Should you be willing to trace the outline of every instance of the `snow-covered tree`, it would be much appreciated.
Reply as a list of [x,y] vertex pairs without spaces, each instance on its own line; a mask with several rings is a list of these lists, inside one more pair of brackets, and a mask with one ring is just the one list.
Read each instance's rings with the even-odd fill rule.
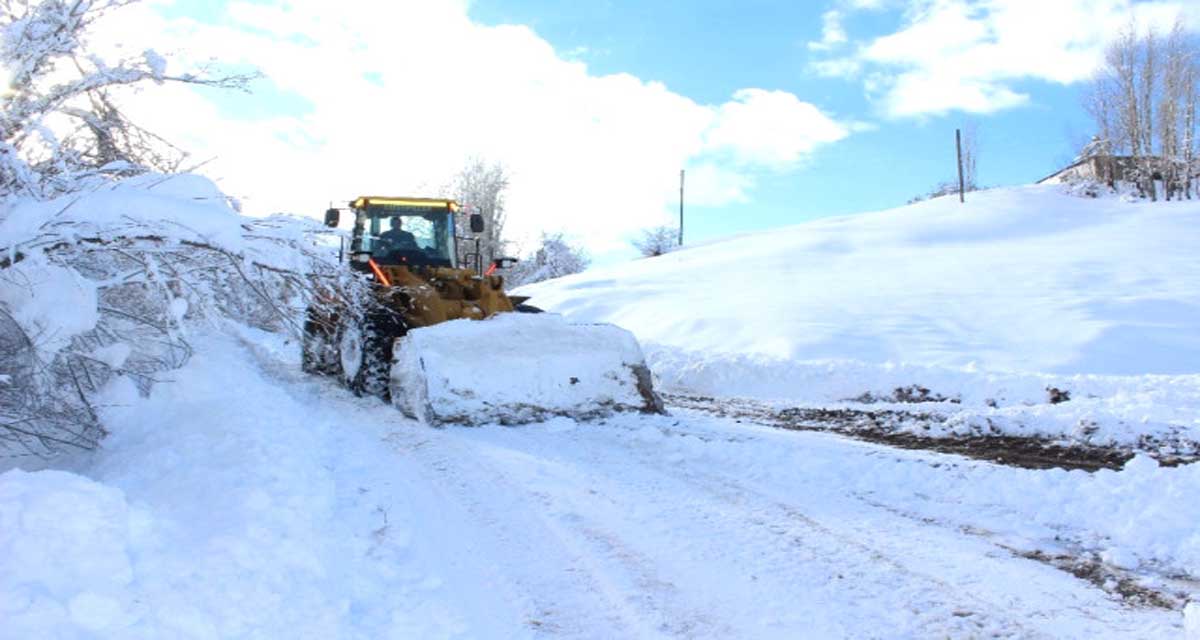
[[[469,216],[476,213],[483,216],[485,225],[483,233],[479,235],[480,251],[484,264],[498,257],[503,257],[504,247],[503,231],[506,217],[505,204],[505,195],[509,182],[507,170],[502,163],[489,163],[479,158],[471,158],[459,172],[445,191],[463,206],[457,222],[461,234],[469,230]],[[475,251],[474,242],[459,242],[460,264],[468,264],[467,254]]]
[[1185,33],[1182,22],[1178,22],[1163,42],[1162,61],[1162,80],[1161,97],[1156,117],[1158,124],[1159,149],[1164,161],[1162,168],[1166,197],[1169,201],[1174,196],[1191,195],[1191,179],[1200,169],[1195,166],[1195,116],[1198,97],[1197,81],[1200,77],[1200,45]]
[[105,59],[88,49],[88,33],[99,18],[136,0],[4,0],[0,2],[0,77],[5,77],[6,85],[0,93],[0,192],[47,198],[76,189],[86,178],[128,176],[148,170],[171,171],[178,168],[186,154],[127,119],[114,92],[125,86],[170,82],[243,89],[254,75],[213,75],[206,70],[169,74],[167,60],[152,50],[121,59]]
[[[107,432],[96,403],[110,383],[121,377],[146,394],[167,372],[185,364],[192,353],[184,324],[221,325],[229,321],[300,338],[305,307],[314,299],[352,306],[369,295],[368,285],[339,262],[332,232],[312,219],[281,216],[253,219],[231,216],[211,182],[176,178],[176,204],[159,194],[143,214],[104,215],[103,197],[114,195],[138,211],[138,198],[163,177],[141,175],[122,182],[99,196],[87,192],[65,195],[46,208],[25,201],[26,211],[40,216],[39,223],[0,238],[0,465],[13,456],[51,457],[65,451],[94,449]],[[224,229],[207,236],[178,221],[204,215]]]
[[590,259],[584,249],[569,242],[562,233],[542,233],[539,247],[533,254],[514,265],[506,276],[512,287],[565,276],[584,271],[590,263]]
[[633,246],[645,257],[652,257],[661,255],[676,250],[678,246],[679,231],[677,227],[665,226],[642,230],[640,236],[630,241]]

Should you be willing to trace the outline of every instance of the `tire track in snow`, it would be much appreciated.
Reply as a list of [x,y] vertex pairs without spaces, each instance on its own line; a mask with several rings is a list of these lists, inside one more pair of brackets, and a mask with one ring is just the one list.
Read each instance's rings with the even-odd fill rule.
[[[331,428],[331,471],[336,480],[341,519],[329,525],[344,533],[343,565],[357,588],[350,596],[355,625],[346,636],[365,638],[536,638],[551,635],[593,637],[596,629],[612,630],[615,637],[635,637],[620,619],[610,616],[561,617],[554,595],[573,594],[580,600],[597,598],[581,572],[540,576],[542,561],[567,566],[573,558],[559,547],[545,542],[553,536],[530,536],[511,527],[517,518],[536,528],[536,514],[523,512],[528,505],[510,501],[499,507],[479,498],[480,487],[494,486],[499,479],[468,473],[457,461],[466,456],[446,443],[444,430],[433,429],[404,418],[398,411],[372,398],[357,398],[332,381],[305,375],[255,345],[245,344],[267,374],[280,382],[294,399],[311,409],[311,428]],[[522,558],[534,570],[523,570],[520,561],[510,558]],[[522,515],[505,517],[505,509]]]
[[[510,458],[510,473],[525,477],[527,485],[559,486],[562,490],[544,500],[579,522],[581,534],[594,540],[617,540],[622,547],[644,549],[631,552],[672,584],[703,584],[712,594],[694,588],[678,597],[695,599],[730,620],[741,618],[730,633],[683,633],[684,637],[719,637],[727,635],[757,637],[808,632],[818,636],[850,637],[939,635],[1005,637],[1037,637],[1036,633],[1004,615],[957,593],[940,580],[913,571],[877,551],[838,534],[790,508],[781,514],[778,504],[741,488],[701,480],[695,475],[680,477],[669,468],[638,466],[636,471],[622,461],[629,461],[628,451],[609,452],[589,458],[573,469],[560,455],[523,451],[523,455],[484,449],[483,453],[497,459]],[[603,498],[581,501],[575,487],[587,477]],[[557,470],[556,482],[537,482],[539,464],[542,471]],[[612,465],[603,476],[588,472]],[[671,547],[684,548],[685,554],[673,553]],[[603,508],[604,499],[617,508]]]
[[[444,522],[444,515],[421,499],[429,491],[423,479],[415,483],[409,470],[397,464],[396,454],[380,440],[398,424],[407,423],[400,415],[372,399],[358,399],[331,381],[302,374],[292,363],[281,362],[269,347],[241,341],[265,374],[276,381],[298,405],[305,408],[306,428],[321,433],[326,442],[325,471],[334,479],[336,502],[336,519],[326,524],[340,542],[336,558],[327,558],[326,564],[342,574],[338,582],[347,585],[347,620],[341,631],[345,638],[479,638],[479,629],[489,626],[501,635],[519,638],[520,625],[511,622],[501,597],[450,582],[443,576],[446,559],[438,553],[442,547],[427,545],[425,522],[430,530]],[[414,423],[408,423],[415,430],[424,429]],[[302,415],[292,411],[283,415]]]
[[476,538],[484,541],[490,558],[504,558],[505,581],[525,598],[529,627],[536,632],[560,636],[593,638],[608,637],[649,638],[728,636],[730,629],[714,629],[706,613],[690,609],[674,597],[674,587],[646,570],[654,564],[623,546],[621,542],[585,525],[583,519],[548,517],[546,508],[549,494],[531,490],[507,471],[492,464],[452,428],[423,434],[399,430],[388,437],[391,444],[405,452],[406,461],[416,458],[427,482],[438,492],[446,509],[461,510],[463,524],[471,526]]
[[[711,532],[736,541],[741,553],[736,562],[760,553],[775,558],[780,565],[799,562],[823,569],[824,584],[807,576],[819,592],[823,589],[833,601],[852,602],[872,599],[892,602],[892,611],[921,606],[902,617],[900,628],[885,615],[847,635],[874,635],[881,629],[908,630],[912,635],[1001,636],[1037,637],[1043,629],[1052,635],[1086,632],[1087,636],[1155,637],[1173,628],[1173,618],[1160,612],[1132,611],[1084,582],[954,530],[945,530],[895,516],[850,494],[833,496],[839,510],[830,512],[828,501],[814,503],[801,495],[781,496],[779,489],[763,488],[722,470],[719,460],[681,466],[665,463],[661,452],[648,452],[628,435],[649,423],[644,418],[614,421],[628,426],[606,429],[579,428],[576,433],[587,434],[585,442],[546,442],[541,433],[526,438],[522,432],[493,431],[487,439],[492,445],[513,447],[529,457],[526,466],[545,459],[557,465],[575,465],[608,482],[626,480],[626,498],[656,504],[665,518],[690,519],[696,527],[710,526]],[[780,588],[795,592],[806,576],[776,571]],[[716,504],[688,503],[687,509],[672,508],[671,502],[690,495],[710,497]],[[840,447],[846,456],[875,455],[859,446]],[[631,530],[654,523],[630,521]],[[736,576],[739,563],[732,561],[729,571]],[[736,427],[736,436],[744,440],[746,431]],[[848,587],[844,578],[849,573],[856,577]],[[592,453],[580,460],[577,453],[591,449]],[[561,485],[568,486],[573,480],[563,477]],[[594,453],[599,446],[609,450],[602,454]]]
[[[871,550],[908,569],[918,568],[917,572],[978,603],[996,615],[1008,618],[1017,628],[1045,632],[1056,637],[1075,634],[1084,637],[1156,638],[1171,635],[1178,626],[1175,613],[1129,606],[1086,581],[1018,555],[999,542],[980,537],[976,530],[942,526],[939,522],[898,513],[898,508],[852,490],[843,492],[838,498],[840,508],[853,510],[855,517],[827,519],[820,515],[825,523],[836,524],[836,535],[849,542]],[[786,495],[779,485],[739,477],[711,464],[702,469],[716,480],[772,501],[785,513],[796,513],[798,509],[811,513],[822,508],[800,495]],[[894,453],[873,445],[842,447],[840,439],[814,435],[813,439],[849,458]],[[932,460],[925,473],[950,472],[936,452],[911,457]],[[802,439],[796,445],[808,449]]]

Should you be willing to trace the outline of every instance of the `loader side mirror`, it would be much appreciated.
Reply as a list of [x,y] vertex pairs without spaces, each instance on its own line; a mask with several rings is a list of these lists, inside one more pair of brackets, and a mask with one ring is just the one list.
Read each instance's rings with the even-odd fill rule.
[[325,211],[324,223],[326,227],[334,228],[338,226],[340,217],[340,213],[338,209],[332,208]]
[[484,222],[482,214],[471,214],[469,223],[470,229],[473,233],[480,233],[484,231]]

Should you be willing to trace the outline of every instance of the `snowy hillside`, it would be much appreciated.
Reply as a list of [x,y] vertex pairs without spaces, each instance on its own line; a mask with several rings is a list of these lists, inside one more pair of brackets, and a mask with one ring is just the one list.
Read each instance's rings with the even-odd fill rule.
[[524,288],[541,306],[575,317],[620,322],[648,343],[691,351],[778,360],[840,359],[1029,372],[1108,374],[1176,374],[1200,372],[1200,202],[1144,204],[1071,197],[1055,187],[1025,187],[972,193],[964,206],[951,196],[883,212],[828,219],[717,242]]
[[[1155,449],[1170,440],[1169,449],[1195,452],[1200,438],[1200,265],[1200,202],[1141,203],[1070,196],[1056,186],[999,189],[973,193],[965,206],[950,196],[888,211],[823,220],[698,246],[666,255],[521,288],[533,303],[575,319],[616,322],[636,333],[665,389],[676,393],[748,398],[806,406],[873,407],[914,385],[950,402],[931,403],[918,422],[885,427],[927,435],[1016,435]],[[1051,405],[1049,388],[1068,391],[1072,401]]]

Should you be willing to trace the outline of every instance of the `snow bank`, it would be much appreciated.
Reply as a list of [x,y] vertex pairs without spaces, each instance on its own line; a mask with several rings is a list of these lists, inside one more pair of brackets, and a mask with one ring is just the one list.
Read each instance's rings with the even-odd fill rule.
[[764,362],[850,360],[873,364],[900,363],[943,367],[1071,374],[1188,374],[1200,372],[1200,263],[1193,254],[1200,241],[1200,202],[1176,202],[1151,204],[1069,197],[1052,186],[989,190],[973,194],[966,206],[948,197],[884,212],[829,219],[744,236],[522,288],[539,305],[575,320],[613,322],[632,330],[646,346],[667,347],[717,358],[752,358]]
[[57,637],[80,637],[125,624],[135,617],[131,609],[134,603],[124,596],[133,578],[130,550],[143,514],[129,507],[121,491],[66,472],[46,471],[30,474],[18,470],[0,475],[0,556],[6,560],[0,565],[0,619],[5,620],[0,636],[11,638]]
[[0,473],[0,639],[301,638],[470,638],[495,636],[499,624],[504,637],[521,637],[526,621],[496,587],[497,571],[446,584],[465,554],[478,554],[474,532],[459,525],[454,543],[428,535],[441,524],[438,486],[447,479],[431,468],[416,468],[389,438],[394,431],[445,433],[424,428],[374,400],[356,399],[327,381],[300,375],[298,345],[277,334],[230,326],[228,335],[193,332],[196,355],[143,399],[128,381],[110,386],[100,402],[112,434],[81,475],[53,471]]
[[344,628],[350,582],[341,570],[343,548],[333,512],[335,486],[326,466],[328,427],[315,428],[284,392],[264,377],[231,341],[196,337],[198,350],[191,362],[143,399],[128,381],[110,386],[102,399],[106,422],[113,432],[87,473],[92,479],[56,471],[25,473],[15,469],[0,477],[0,638],[185,638],[274,637],[333,638]]
[[491,423],[516,424],[542,420],[550,416],[568,416],[583,419],[601,417],[616,411],[653,411],[655,398],[647,398],[649,377],[641,350],[630,332],[612,325],[567,323],[559,314],[501,314],[484,321],[459,320],[413,330],[397,342],[392,377],[393,398],[407,414],[430,423],[486,424]]
[[[887,363],[877,364],[842,360],[787,362],[746,355],[721,357],[658,346],[647,347],[647,360],[663,392],[753,399],[781,407],[842,407],[858,409],[914,411],[940,416],[940,421],[910,421],[901,428],[922,436],[968,436],[1001,434],[1064,440],[1087,445],[1138,448],[1169,454],[1195,454],[1200,452],[1200,375],[1152,376],[1061,375],[983,371],[973,367],[958,368]],[[931,395],[949,401],[917,405],[886,401],[899,389],[916,385],[929,389]],[[1070,401],[1051,404],[1050,388],[1068,392]]]

